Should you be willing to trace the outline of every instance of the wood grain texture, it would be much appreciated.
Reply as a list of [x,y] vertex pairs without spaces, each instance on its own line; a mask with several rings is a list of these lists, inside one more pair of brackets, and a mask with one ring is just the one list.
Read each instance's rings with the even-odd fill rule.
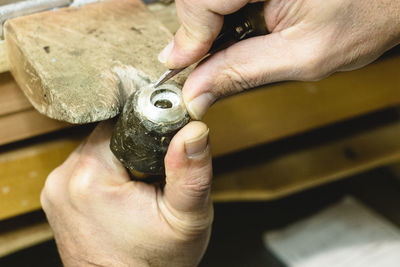
[[0,76],[0,116],[2,116],[13,113],[23,111],[27,109],[32,109],[32,105],[30,104],[28,100],[20,89],[15,82],[13,78],[10,73],[1,73]]
[[57,130],[74,126],[68,123],[55,120],[49,118],[41,114],[37,111],[32,108],[15,113],[9,114],[4,116],[0,116],[0,145],[2,145],[21,140],[36,136],[47,133]]
[[266,161],[230,171],[216,176],[214,180],[212,196],[214,201],[222,202],[237,201],[258,201],[271,200],[342,178],[382,166],[400,162],[400,123],[396,122],[374,129],[308,149],[304,149],[268,159]]
[[261,144],[269,142],[312,129],[388,107],[400,105],[400,77],[399,73],[400,57],[400,51],[397,50],[394,54],[359,70],[334,74],[330,77],[318,82],[291,82],[279,83],[267,86],[225,99],[216,104],[209,110],[204,119],[210,128],[213,148],[218,156],[230,153]]
[[51,171],[62,163],[73,150],[81,141],[83,137],[71,137],[64,139],[60,139],[41,143],[6,152],[0,153],[0,219],[8,218],[35,210],[40,208],[40,193],[46,178]]
[[165,71],[165,67],[157,61],[157,54],[168,42],[172,37],[168,30],[151,14],[140,0],[106,0],[101,2],[85,5],[81,7],[70,7],[8,20],[5,25],[5,37],[12,74],[35,108],[49,117],[74,123],[84,123],[103,120],[116,116],[119,112],[127,95],[131,93],[134,88],[126,87],[122,81],[124,73],[118,72],[115,68],[133,67],[143,76],[154,81]]
[[4,40],[0,40],[0,73],[9,71],[10,67],[9,65],[7,52],[6,45],[5,41]]

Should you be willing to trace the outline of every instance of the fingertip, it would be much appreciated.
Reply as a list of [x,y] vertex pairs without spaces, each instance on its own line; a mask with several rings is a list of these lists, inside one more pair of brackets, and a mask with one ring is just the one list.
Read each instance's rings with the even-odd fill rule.
[[170,55],[171,54],[174,47],[174,40],[173,40],[159,53],[158,58],[159,62],[163,64],[166,64]]
[[[208,143],[208,137],[209,130],[206,124],[202,122],[198,121],[192,121],[183,128],[175,135],[170,144],[166,157],[166,169],[169,169],[170,165],[169,162],[174,162],[175,164],[181,162],[184,164],[189,158],[200,151],[205,150]],[[204,140],[207,140],[206,144]],[[178,166],[179,168],[183,166]]]
[[170,143],[165,159],[165,163],[166,175],[170,180],[180,176],[184,173],[191,172],[190,169],[197,168],[196,165],[202,165],[202,159],[206,159],[211,156],[208,147],[208,139],[209,129],[205,123],[198,121],[192,121],[178,132]]
[[189,34],[185,28],[181,26],[175,35],[173,40],[165,47],[159,55],[158,60],[165,65],[170,69],[183,68],[191,65],[197,62],[203,58],[211,47],[213,39],[210,37],[194,37],[193,34]]
[[187,103],[186,104],[186,105],[188,112],[192,119],[197,120],[201,120],[206,113],[207,111],[215,101],[216,100],[215,96],[211,93],[203,93]]

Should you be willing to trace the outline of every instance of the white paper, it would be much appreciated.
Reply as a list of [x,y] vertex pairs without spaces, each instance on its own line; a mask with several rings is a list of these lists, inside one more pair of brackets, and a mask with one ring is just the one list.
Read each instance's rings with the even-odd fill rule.
[[271,250],[289,267],[394,267],[400,267],[400,230],[389,221],[351,197],[347,197],[338,203],[309,218],[296,223],[278,231],[266,232],[263,237],[265,245]]

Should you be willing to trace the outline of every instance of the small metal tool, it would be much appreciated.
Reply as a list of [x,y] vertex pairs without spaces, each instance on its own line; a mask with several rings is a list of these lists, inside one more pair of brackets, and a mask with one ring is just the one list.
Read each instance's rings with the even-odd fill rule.
[[[219,51],[224,49],[237,42],[251,37],[268,34],[264,17],[264,3],[262,2],[249,4],[233,14],[224,17],[224,24],[220,33],[214,42],[208,53],[204,56],[203,60],[209,56]],[[158,87],[185,69],[184,67],[179,69],[170,69],[164,73],[154,85],[154,87]]]

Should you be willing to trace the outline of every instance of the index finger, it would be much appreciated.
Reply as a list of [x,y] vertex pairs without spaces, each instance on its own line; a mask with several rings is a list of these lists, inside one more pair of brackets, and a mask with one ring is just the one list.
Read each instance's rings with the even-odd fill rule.
[[161,53],[159,57],[160,61],[166,64],[167,67],[173,69],[186,67],[200,60],[209,50],[213,42],[221,31],[223,20],[223,16],[233,13],[237,11],[248,3],[257,2],[261,0],[177,0],[176,3],[177,12],[181,26],[175,35],[173,40]]

